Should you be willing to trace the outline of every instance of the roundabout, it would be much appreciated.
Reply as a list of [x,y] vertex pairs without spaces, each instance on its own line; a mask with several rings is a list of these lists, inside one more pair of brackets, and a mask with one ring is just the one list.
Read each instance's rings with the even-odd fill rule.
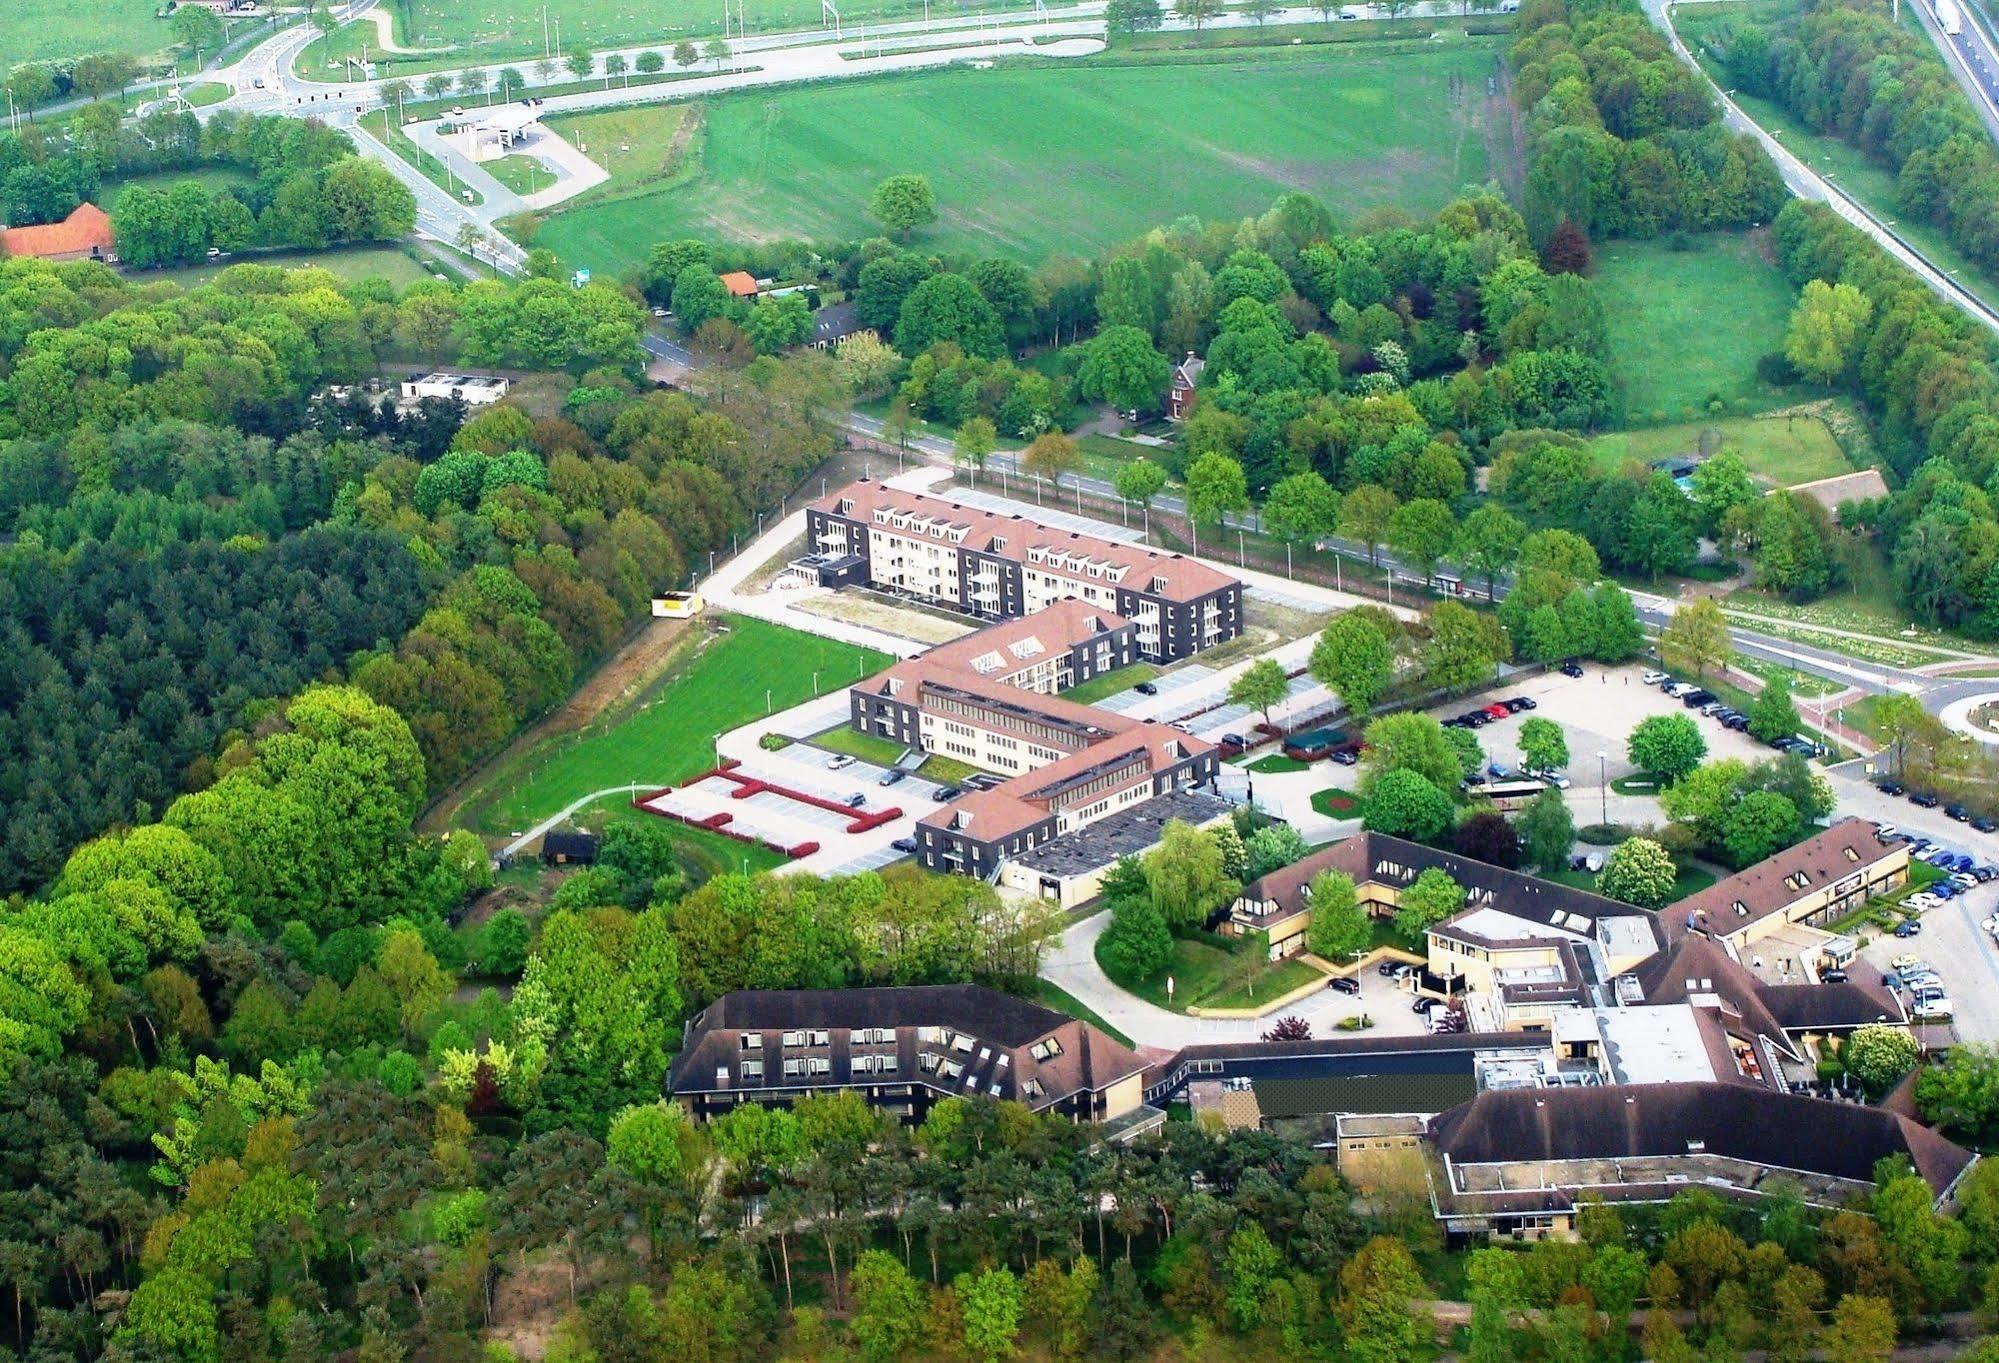
[[1993,691],[1960,698],[1949,703],[1939,713],[1939,718],[1950,729],[1990,747],[1999,749],[1999,691]]

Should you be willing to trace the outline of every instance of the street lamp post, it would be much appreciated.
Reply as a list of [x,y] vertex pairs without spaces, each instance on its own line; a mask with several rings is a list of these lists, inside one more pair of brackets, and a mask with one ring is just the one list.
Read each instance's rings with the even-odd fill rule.
[[1607,775],[1607,753],[1600,749],[1597,753],[1600,765],[1601,822],[1608,826],[1607,801],[1608,790]]

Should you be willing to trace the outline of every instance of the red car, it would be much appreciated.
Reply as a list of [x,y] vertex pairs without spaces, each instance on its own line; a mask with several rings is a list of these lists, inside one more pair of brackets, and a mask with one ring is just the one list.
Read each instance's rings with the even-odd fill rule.
[[1485,713],[1494,719],[1506,718],[1512,713],[1504,703],[1495,703],[1485,708]]

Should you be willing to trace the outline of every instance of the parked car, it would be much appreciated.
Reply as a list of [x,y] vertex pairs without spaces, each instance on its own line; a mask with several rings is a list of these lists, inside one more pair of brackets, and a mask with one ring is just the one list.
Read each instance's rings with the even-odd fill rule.
[[1515,774],[1512,768],[1506,764],[1494,761],[1488,765],[1488,773],[1493,779],[1504,780],[1512,780]]
[[1909,939],[1921,934],[1921,925],[1919,920],[1911,919],[1905,919],[1894,928],[1893,935],[1899,939]]
[[846,797],[845,804],[853,808],[859,808],[865,805],[867,796],[862,792],[855,792]]
[[1496,720],[1507,718],[1512,712],[1505,703],[1496,702],[1485,707],[1485,713],[1489,719]]
[[1681,697],[1684,707],[1696,709],[1718,699],[1713,693],[1704,689],[1697,689]]
[[918,849],[917,841],[912,837],[901,837],[892,841],[891,846],[893,850],[907,854],[914,854]]
[[1724,726],[1731,730],[1739,732],[1746,732],[1749,727],[1749,720],[1746,715],[1736,714],[1724,721]]
[[1834,968],[1821,972],[1819,977],[1820,983],[1831,984],[1842,984],[1848,982],[1849,974],[1846,970]]
[[1955,821],[1964,822],[1968,821],[1970,817],[1970,811],[1960,803],[1952,803],[1944,807],[1944,811],[1947,817]]
[[1356,765],[1359,759],[1358,751],[1350,748],[1343,748],[1334,751],[1330,756],[1332,761],[1341,765],[1351,766]]
[[1671,681],[1664,688],[1665,694],[1675,699],[1682,699],[1687,695],[1698,689],[1693,683],[1677,681]]
[[1898,834],[1898,826],[1891,823],[1876,823],[1877,836],[1885,841],[1895,838]]
[[1391,959],[1384,959],[1378,963],[1378,974],[1383,977],[1393,977],[1399,963]]
[[1437,1000],[1427,996],[1419,996],[1412,1002],[1412,1011],[1421,1014],[1429,1013],[1437,1004]]
[[1919,957],[1911,953],[1904,953],[1892,959],[1890,963],[1891,968],[1898,971],[1926,968],[1925,962]]
[[1579,661],[1572,659],[1563,663],[1559,670],[1563,675],[1573,678],[1581,678],[1584,674],[1584,669]]
[[1892,778],[1883,778],[1875,782],[1876,787],[1881,793],[1893,796],[1902,794],[1905,788],[1900,782]]
[[1925,912],[1940,906],[1944,901],[1938,897],[1927,893],[1919,893],[1907,897],[1903,902],[1904,906],[1921,912]]
[[1999,830],[1999,823],[1988,816],[1976,815],[1969,820],[1970,826],[1978,832],[1989,833]]
[[1525,695],[1508,699],[1504,703],[1511,712],[1531,711],[1538,708],[1538,703],[1532,698]]
[[1359,980],[1352,976],[1334,976],[1330,982],[1330,988],[1338,992],[1358,996],[1362,989]]
[[1668,674],[1658,670],[1647,670],[1641,674],[1641,683],[1650,686],[1656,686],[1671,679]]
[[1570,778],[1562,771],[1553,769],[1529,770],[1526,775],[1542,780],[1559,789],[1568,789],[1572,783]]
[[1938,1021],[1951,1019],[1954,1015],[1953,1005],[1947,995],[1916,999],[1910,1010],[1912,1017],[1922,1020]]
[[908,774],[906,770],[899,768],[890,768],[880,779],[878,784],[885,787],[897,784],[904,780]]
[[936,799],[941,802],[952,800],[961,796],[963,792],[961,787],[954,785],[946,785],[938,788],[936,792]]
[[1134,685],[1133,690],[1142,695],[1153,696],[1158,693],[1158,686],[1152,681],[1140,681]]
[[1715,717],[1726,711],[1728,707],[1722,702],[1718,700],[1711,700],[1700,705],[1697,712],[1704,717]]
[[853,764],[856,760],[851,754],[841,753],[833,756],[827,765],[829,770],[841,770]]
[[1909,802],[1921,808],[1935,808],[1939,803],[1938,797],[1927,792],[1913,792],[1908,795]]

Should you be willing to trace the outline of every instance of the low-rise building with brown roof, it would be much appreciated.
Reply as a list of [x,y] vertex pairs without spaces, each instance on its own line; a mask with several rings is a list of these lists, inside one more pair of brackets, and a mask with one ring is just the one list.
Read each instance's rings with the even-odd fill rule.
[[1697,932],[1740,952],[1756,941],[1793,924],[1822,925],[1852,912],[1872,897],[1892,892],[1908,881],[1909,846],[1880,837],[1874,824],[1857,818],[1844,818],[1818,834],[1679,902],[1661,913],[1669,941]]
[[788,1104],[805,1095],[848,1089],[905,1121],[918,1121],[941,1098],[983,1096],[1019,1102],[1038,1112],[1054,1112],[1079,1121],[1106,1121],[1126,1116],[1142,1106],[1145,1062],[1096,1027],[1032,1003],[979,986],[949,985],[794,991],[738,991],[719,998],[692,1018],[670,1080],[673,1093],[697,1119],[711,1119],[744,1102]]
[[1877,1161],[1903,1155],[1929,1185],[1939,1207],[1951,1203],[1976,1156],[1909,1118],[1856,1103],[1821,1100],[1741,1083],[1693,1082],[1486,1091],[1430,1121],[1426,1138],[1437,1160],[1432,1189],[1439,1217],[1452,1233],[1534,1237],[1571,1231],[1579,1202],[1664,1202],[1693,1185],[1733,1198],[1755,1200],[1775,1185],[1791,1189],[1816,1206],[1837,1207],[1869,1195]]
[[57,262],[83,259],[115,261],[113,232],[108,214],[96,205],[85,201],[60,222],[40,225],[19,226],[0,229],[0,255],[38,258]]
[[1237,636],[1242,630],[1242,584],[1237,579],[1186,556],[1045,526],[1024,516],[1006,514],[861,479],[807,507],[808,552],[833,561],[860,559],[863,582],[986,619],[1009,619],[1033,614],[1069,597],[1134,622],[1140,657],[1157,662],[1175,661]]

